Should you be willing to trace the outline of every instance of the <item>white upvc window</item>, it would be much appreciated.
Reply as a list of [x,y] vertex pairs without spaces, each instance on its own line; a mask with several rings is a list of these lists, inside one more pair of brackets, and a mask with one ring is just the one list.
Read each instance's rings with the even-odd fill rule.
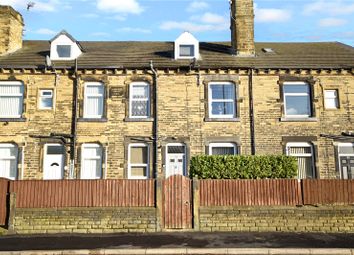
[[39,101],[39,109],[43,109],[48,110],[53,109],[53,98],[54,98],[53,94],[53,90],[40,90]]
[[103,83],[99,82],[87,82],[86,84],[85,82],[84,101],[84,118],[101,118],[103,117],[104,109],[104,87]]
[[18,173],[17,169],[18,159],[17,160],[18,154],[18,148],[16,145],[12,144],[0,144],[0,177],[9,179],[13,180],[17,179]]
[[98,144],[83,144],[82,146],[81,159],[81,171],[80,178],[83,179],[101,179],[102,177],[102,154],[103,156],[102,146]]
[[209,155],[237,155],[238,153],[236,144],[232,143],[210,143],[209,146]]
[[340,173],[340,178],[343,179],[354,179],[354,143],[339,143],[338,146],[338,161]]
[[192,58],[190,57],[195,57],[195,46],[193,45],[185,44],[181,44],[183,45],[179,45],[179,51],[180,57],[187,57]]
[[324,96],[325,108],[328,109],[337,109],[339,108],[338,91],[336,90],[325,90],[324,92]]
[[302,118],[306,118],[311,117],[312,113],[311,108],[311,104],[310,87],[308,83],[302,82],[285,82],[283,86],[284,100],[284,104],[285,116],[287,117]]
[[148,179],[149,177],[149,147],[147,144],[141,143],[137,143],[133,144],[130,144],[128,150],[128,178],[131,179]]
[[134,82],[130,84],[130,88],[129,111],[129,117],[132,118],[148,118],[150,115],[150,86],[148,83],[144,82]]
[[21,118],[23,111],[24,86],[22,82],[16,81],[4,81],[0,82],[0,118]]
[[209,111],[209,118],[235,118],[236,116],[235,84],[228,82],[213,82],[208,84],[208,92],[209,100],[208,98],[209,107],[208,105]]
[[286,148],[286,155],[296,157],[298,164],[298,174],[297,178],[300,179],[304,179],[308,178],[311,179],[316,177],[314,163],[314,154],[313,145],[309,143],[305,142],[290,142],[292,143],[287,143]]

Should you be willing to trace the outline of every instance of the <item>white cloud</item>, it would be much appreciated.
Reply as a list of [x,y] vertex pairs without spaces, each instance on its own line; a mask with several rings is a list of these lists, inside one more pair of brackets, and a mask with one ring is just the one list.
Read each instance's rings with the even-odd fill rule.
[[288,10],[284,9],[266,8],[258,8],[257,4],[256,6],[255,4],[255,21],[260,23],[277,22],[284,22],[290,20],[292,16],[292,13]]
[[[41,12],[53,12],[57,10],[59,5],[59,1],[57,0],[49,0],[47,1],[32,1],[36,4],[30,9],[30,11]],[[3,5],[9,5],[16,9],[26,9],[28,1],[20,0],[4,0],[0,2]]]
[[221,24],[225,23],[227,22],[225,18],[223,16],[215,14],[208,12],[206,13],[200,17],[200,21],[204,23]]
[[209,4],[203,1],[194,1],[188,5],[187,10],[189,12],[195,12],[201,10],[203,10],[209,8]]
[[139,14],[144,11],[143,10],[143,9],[137,1],[137,0],[111,1],[113,0],[97,0],[97,8],[102,11],[117,13],[135,14]]
[[347,22],[348,21],[344,19],[334,18],[324,18],[326,19],[321,19],[319,22],[319,26],[324,27],[335,27],[345,25]]
[[223,26],[219,24],[215,25],[216,24],[200,24],[189,22],[180,22],[172,21],[169,21],[165,22],[160,25],[160,29],[165,30],[176,30],[174,29],[192,32],[197,32],[214,31],[218,31],[228,29]]
[[32,32],[34,33],[44,35],[56,35],[57,33],[57,32],[47,28],[42,28],[38,29]]
[[308,15],[312,15],[316,14],[321,13],[327,14],[332,16],[353,14],[354,12],[354,3],[349,3],[349,1],[336,0],[330,1],[318,0],[314,2],[306,5],[305,6],[303,12],[303,14]]
[[131,33],[131,32],[135,33],[139,33],[148,34],[152,32],[151,30],[142,28],[138,28],[126,27],[122,27],[124,28],[119,28],[115,30],[118,32]]

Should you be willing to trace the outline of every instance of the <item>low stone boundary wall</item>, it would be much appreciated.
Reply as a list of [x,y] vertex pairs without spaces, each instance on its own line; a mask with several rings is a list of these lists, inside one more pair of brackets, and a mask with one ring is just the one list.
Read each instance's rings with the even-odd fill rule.
[[199,212],[199,225],[200,231],[208,232],[223,231],[230,231],[263,232],[273,231],[288,232],[325,232],[329,233],[334,232],[354,233],[354,206],[322,206],[320,207],[307,206],[303,207],[200,207]]
[[158,223],[157,225],[156,209],[149,207],[126,208],[122,207],[109,207],[83,208],[57,208],[53,209],[43,208],[38,209],[36,208],[32,209],[16,208],[16,212],[13,221],[13,232],[20,234],[33,234],[56,233],[108,233],[131,232],[156,232]]

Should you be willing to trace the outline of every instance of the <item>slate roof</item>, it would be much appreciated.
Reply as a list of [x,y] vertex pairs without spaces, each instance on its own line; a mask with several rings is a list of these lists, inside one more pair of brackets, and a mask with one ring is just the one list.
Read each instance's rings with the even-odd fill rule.
[[[324,68],[341,69],[354,68],[354,48],[344,44],[336,42],[312,43],[256,43],[256,57],[232,57],[230,43],[220,42],[200,42],[200,48],[201,59],[197,63],[200,68],[245,68],[249,67],[258,68],[304,68],[319,69]],[[150,60],[153,60],[155,68],[172,68],[185,67],[190,65],[190,60],[173,60],[173,42],[87,42],[83,41],[79,42],[82,47],[84,52],[78,59],[78,68],[129,68],[136,69],[149,67]],[[49,55],[50,45],[48,41],[30,41],[23,41],[23,48],[14,53],[0,57],[0,68],[39,68],[44,67],[45,61],[45,56]],[[74,65],[74,61],[54,61],[54,67],[70,67]],[[275,53],[265,53],[262,48],[272,48]]]

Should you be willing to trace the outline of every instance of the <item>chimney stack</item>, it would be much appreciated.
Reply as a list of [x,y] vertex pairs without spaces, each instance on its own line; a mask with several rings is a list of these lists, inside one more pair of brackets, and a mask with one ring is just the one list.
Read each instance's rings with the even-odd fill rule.
[[8,54],[16,51],[22,47],[22,37],[23,29],[24,25],[22,15],[9,6],[0,5],[0,55]]
[[254,11],[253,0],[231,0],[231,35],[232,45],[233,51],[236,56],[245,57],[250,57],[255,56],[254,31]]

